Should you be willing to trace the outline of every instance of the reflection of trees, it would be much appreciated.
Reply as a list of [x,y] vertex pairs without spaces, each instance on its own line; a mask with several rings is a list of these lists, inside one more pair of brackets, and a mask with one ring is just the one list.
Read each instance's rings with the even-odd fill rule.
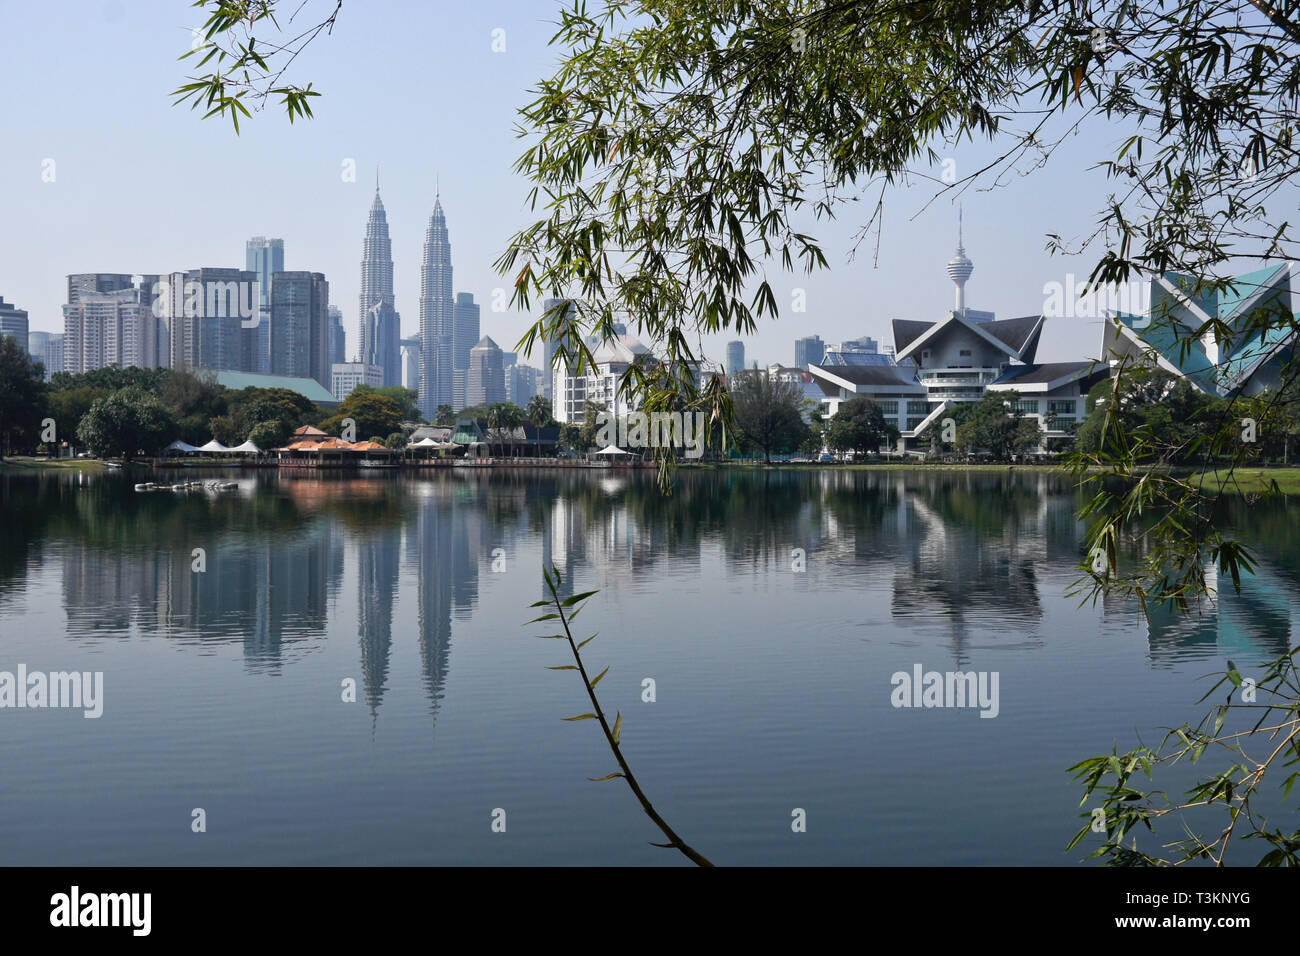
[[[650,579],[698,566],[706,549],[720,553],[731,573],[789,573],[792,548],[806,549],[809,575],[826,574],[846,588],[868,578],[888,582],[892,616],[907,627],[939,627],[961,663],[976,630],[1033,630],[1044,615],[1040,584],[1047,575],[1055,595],[1076,577],[1085,544],[1070,479],[1033,472],[718,470],[682,471],[673,497],[660,494],[653,473],[636,470],[459,470],[427,476],[257,476],[234,494],[136,494],[120,476],[0,476],[5,517],[0,532],[0,604],[13,599],[35,562],[60,558],[70,637],[125,636],[137,627],[183,643],[239,642],[248,666],[270,670],[284,665],[286,649],[326,635],[328,610],[354,552],[358,579],[357,633],[364,698],[374,716],[389,684],[393,644],[411,623],[396,621],[401,571],[411,568],[417,589],[413,615],[425,693],[435,713],[444,692],[453,623],[469,622],[478,604],[478,577],[491,566],[493,548],[503,547],[513,573],[532,574],[518,564],[528,542],[540,542],[543,561],[560,566],[567,587],[578,573],[596,571],[607,586],[621,578]],[[1265,559],[1240,596],[1225,592],[1199,619],[1165,620],[1156,612],[1147,631],[1153,660],[1244,648],[1280,652],[1290,637],[1290,605],[1300,587],[1300,528],[1286,499],[1258,502],[1235,499],[1224,503],[1225,517]],[[206,574],[189,569],[195,546],[207,550]],[[1134,607],[1106,604],[1105,611],[1138,617]],[[521,602],[541,596],[529,588]]]

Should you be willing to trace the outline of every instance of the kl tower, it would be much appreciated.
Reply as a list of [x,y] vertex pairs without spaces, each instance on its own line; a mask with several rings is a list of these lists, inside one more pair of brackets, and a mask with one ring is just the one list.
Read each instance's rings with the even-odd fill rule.
[[964,286],[973,271],[973,262],[966,257],[963,244],[962,225],[962,211],[959,205],[959,236],[956,254],[947,264],[947,274],[954,283],[955,287],[955,310],[960,314],[965,312]]

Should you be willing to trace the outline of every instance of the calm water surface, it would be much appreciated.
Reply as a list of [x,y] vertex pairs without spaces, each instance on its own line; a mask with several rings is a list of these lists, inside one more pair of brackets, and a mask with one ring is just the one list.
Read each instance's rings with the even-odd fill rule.
[[[1040,475],[834,471],[682,474],[670,499],[644,474],[457,471],[426,478],[240,478],[237,493],[137,494],[121,475],[0,477],[0,669],[103,671],[105,704],[98,721],[69,710],[0,710],[0,858],[11,864],[683,864],[681,856],[647,845],[661,838],[622,782],[588,783],[616,768],[594,723],[560,720],[588,709],[581,687],[559,642],[534,640],[528,604],[543,597],[541,566],[559,566],[570,591],[602,589],[580,619],[589,665],[612,668],[600,686],[604,707],[624,713],[623,748],[652,801],[681,834],[718,864],[1074,864],[1085,853],[1062,853],[1077,826],[1079,792],[1063,768],[1199,714],[1205,676],[1230,657],[1244,670],[1287,648],[1300,581],[1300,512],[1282,501],[1241,508],[1232,516],[1262,558],[1258,576],[1195,619],[1152,621],[1120,601],[1082,607],[1066,595],[1084,548],[1069,481]],[[998,671],[1001,711],[893,709],[890,675],[920,663],[925,669]],[[206,810],[207,833],[191,833],[191,810]],[[807,811],[807,833],[791,832],[792,809]],[[207,571],[191,571],[193,548],[205,549]],[[491,832],[494,809],[506,810],[506,833]],[[344,679],[356,680],[357,702],[341,701]],[[793,549],[806,551],[806,572],[792,572]],[[643,679],[655,680],[656,702],[642,702]]]

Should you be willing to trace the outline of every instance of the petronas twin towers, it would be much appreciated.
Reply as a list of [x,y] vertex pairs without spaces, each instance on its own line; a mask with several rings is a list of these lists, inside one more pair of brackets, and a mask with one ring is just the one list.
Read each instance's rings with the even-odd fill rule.
[[420,379],[418,405],[425,418],[433,420],[438,404],[454,405],[453,346],[454,312],[451,253],[445,216],[438,196],[426,231],[423,249],[419,321],[419,336],[421,343]]
[[[454,348],[457,310],[453,295],[451,254],[446,219],[438,196],[426,232],[422,257],[418,340],[420,344],[418,406],[425,419],[433,420],[439,405],[456,405]],[[402,385],[400,317],[394,306],[392,253],[386,214],[377,185],[369,216],[363,249],[359,311],[361,361],[382,368],[385,386]]]

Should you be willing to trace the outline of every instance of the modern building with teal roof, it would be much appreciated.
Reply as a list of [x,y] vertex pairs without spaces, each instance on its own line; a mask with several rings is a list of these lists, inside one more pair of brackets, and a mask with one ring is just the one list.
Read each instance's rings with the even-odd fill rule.
[[1297,320],[1291,265],[1283,264],[1233,278],[1219,289],[1175,272],[1152,279],[1150,308],[1146,315],[1115,313],[1105,325],[1102,354],[1115,366],[1123,359],[1143,359],[1217,397],[1252,395],[1281,387],[1284,368],[1293,356],[1300,324]]

